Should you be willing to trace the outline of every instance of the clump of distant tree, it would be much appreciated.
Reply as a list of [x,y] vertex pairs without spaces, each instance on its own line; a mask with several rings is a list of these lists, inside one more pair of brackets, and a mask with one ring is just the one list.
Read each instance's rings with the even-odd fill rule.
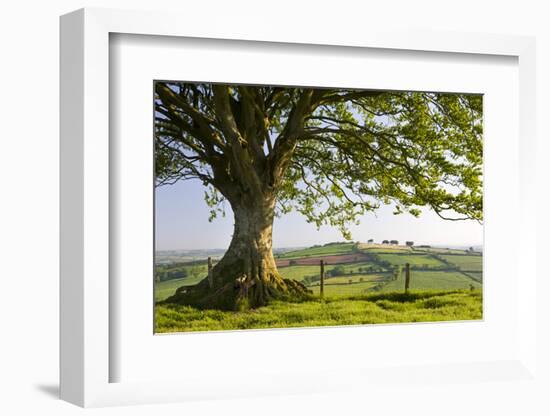
[[155,265],[155,281],[160,282],[177,279],[190,278],[196,279],[202,275],[206,276],[207,260],[197,260],[190,262]]
[[156,266],[155,277],[157,281],[164,281],[176,279],[184,278],[188,276],[188,272],[186,267],[179,265],[163,265],[161,266]]
[[345,267],[341,265],[337,265],[337,266],[327,272],[327,275],[333,277],[342,276],[348,274],[346,271]]
[[320,275],[318,274],[314,274],[316,275],[308,275],[303,277],[302,282],[304,285],[308,286],[312,284],[320,281]]
[[323,245],[325,247],[329,246],[342,245],[346,245],[351,243],[348,241],[343,241],[341,242],[330,242]]

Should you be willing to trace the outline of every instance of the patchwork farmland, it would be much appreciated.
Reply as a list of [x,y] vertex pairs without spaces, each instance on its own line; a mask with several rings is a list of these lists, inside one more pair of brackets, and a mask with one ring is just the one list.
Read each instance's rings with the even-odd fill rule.
[[[276,261],[280,274],[284,277],[300,281],[316,295],[320,293],[320,261],[325,261],[324,295],[332,297],[345,297],[379,293],[403,292],[405,283],[405,266],[409,263],[410,271],[410,291],[481,289],[483,280],[482,265],[482,253],[471,250],[466,250],[381,244],[351,243],[331,243],[287,252],[275,255]],[[194,285],[207,276],[206,259],[189,262],[157,265],[156,271],[155,300],[160,301],[171,295],[180,286]]]

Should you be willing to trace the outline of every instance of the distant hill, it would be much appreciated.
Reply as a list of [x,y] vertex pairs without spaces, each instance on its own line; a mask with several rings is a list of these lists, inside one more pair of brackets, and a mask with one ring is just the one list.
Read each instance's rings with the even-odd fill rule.
[[[398,292],[403,290],[405,265],[409,263],[411,272],[411,290],[448,290],[481,288],[483,280],[483,254],[480,247],[471,247],[475,250],[470,252],[470,247],[444,246],[414,246],[352,242],[334,242],[305,248],[280,248],[273,251],[279,271],[283,277],[301,281],[315,294],[319,293],[320,260],[325,263],[325,293],[330,296],[341,296],[360,295],[372,292]],[[177,250],[157,252],[156,275],[157,280],[156,299],[160,300],[172,294],[177,287],[196,284],[207,276],[206,258],[212,257],[215,263],[226,253],[221,248],[211,250]]]
[[285,259],[291,259],[307,257],[319,256],[338,255],[351,253],[353,249],[356,244],[352,242],[348,242],[344,243],[328,243],[324,245],[315,245],[311,247],[297,250],[288,251],[275,256],[276,258]]
[[218,259],[222,257],[226,250],[224,249],[199,249],[195,250],[160,250],[155,252],[155,264],[165,264],[196,261],[200,260],[204,260],[211,256],[214,259]]

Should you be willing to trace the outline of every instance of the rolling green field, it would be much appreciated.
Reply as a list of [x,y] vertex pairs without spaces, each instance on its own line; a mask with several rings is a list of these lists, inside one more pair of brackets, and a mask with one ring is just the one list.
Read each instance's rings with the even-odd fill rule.
[[[475,288],[481,287],[482,277],[482,255],[466,255],[463,250],[431,249],[419,249],[401,246],[390,246],[383,248],[360,244],[361,250],[365,253],[373,253],[372,261],[361,261],[356,263],[330,264],[325,266],[325,294],[329,296],[342,296],[361,295],[372,292],[389,292],[404,290],[404,272],[394,281],[393,272],[408,263],[413,267],[433,268],[435,270],[411,270],[411,289],[420,290],[446,290],[469,289],[471,284]],[[183,263],[172,266],[162,266],[164,270],[172,270],[168,267],[175,267],[175,270],[183,270],[188,275],[184,278],[162,281],[156,284],[155,300],[160,301],[173,294],[178,287],[196,284],[207,275],[206,264],[187,264]],[[314,294],[319,294],[319,265],[294,265],[279,268],[280,274],[284,277],[304,282]],[[315,256],[347,254],[354,253],[356,245],[351,243],[314,246],[314,247],[287,252],[280,256],[289,259],[297,259]],[[437,270],[446,267],[445,263],[437,258],[445,260],[453,269],[458,266],[459,270]],[[331,276],[332,271],[338,266],[340,273],[336,276]],[[450,252],[458,253],[454,255],[447,254]]]
[[469,271],[482,272],[482,256],[472,255],[441,255],[440,257],[444,259],[448,262],[457,266],[462,270]]
[[[385,269],[379,266],[372,262],[358,262],[354,263],[350,263],[339,265],[346,273],[360,273],[370,271],[382,271],[378,269]],[[331,269],[335,267],[334,265],[330,266],[325,266],[331,268]]]
[[343,276],[331,277],[325,279],[325,285],[347,284],[345,285],[350,284],[350,280],[353,283],[358,283],[370,281],[371,282],[377,282],[384,281],[388,278],[389,274],[376,273],[378,274],[355,274],[347,276]]
[[[464,289],[469,288],[471,284],[476,288],[481,288],[480,283],[458,272],[424,271],[416,271],[411,272],[410,287],[411,290],[449,290]],[[391,292],[403,290],[405,283],[405,273],[402,273],[400,277],[396,280],[391,281],[386,284],[381,286],[380,291],[385,292]]]
[[[348,283],[348,279],[343,279],[338,283],[328,280],[325,282],[324,291],[325,296],[335,298],[353,296],[360,296],[369,293],[378,283],[374,280],[366,280],[363,282],[355,281],[351,284]],[[318,296],[320,292],[320,285],[313,285],[308,287],[312,291],[315,296]],[[342,278],[334,278],[338,280]]]
[[[454,250],[455,255],[449,255],[450,250],[440,249],[425,249],[421,251],[407,247],[380,247],[360,245],[362,252],[370,255],[355,263],[329,264],[325,266],[324,299],[320,298],[319,265],[295,265],[278,268],[283,277],[303,282],[312,293],[310,300],[294,302],[273,302],[267,306],[244,312],[228,312],[216,310],[199,310],[188,306],[156,304],[156,332],[170,332],[316,326],[481,319],[482,315],[482,255],[468,255],[463,251]],[[194,262],[163,265],[158,269],[166,279],[167,273],[184,273],[186,277],[155,282],[155,301],[159,302],[172,295],[178,287],[196,284],[207,275],[206,263]],[[279,256],[284,259],[345,255],[357,252],[357,244],[333,244],[291,251]],[[404,294],[405,278],[404,266],[407,262],[412,266],[409,293]],[[330,258],[337,263],[338,259]]]
[[415,247],[414,250],[416,251],[420,251],[433,253],[440,254],[465,254],[465,250],[455,249],[444,248],[430,247],[432,248]]
[[[279,273],[285,278],[293,279],[298,281],[302,281],[306,276],[315,275],[319,275],[319,266],[299,265],[294,266],[282,267],[279,268]],[[333,269],[335,267],[332,265],[328,265],[324,268],[327,272]]]
[[483,273],[481,272],[467,272],[466,274],[473,278],[474,279],[481,283],[483,280]]
[[413,251],[410,247],[400,247],[398,248],[393,246],[389,246],[385,247],[378,246],[376,247],[361,247],[361,251],[363,252],[376,253],[385,253],[389,254],[402,253],[408,253]]
[[384,253],[376,255],[382,260],[386,261],[394,265],[400,265],[402,266],[408,263],[412,266],[420,266],[425,265],[428,267],[440,267],[445,265],[442,262],[435,258],[430,255],[418,254],[391,254]]
[[176,263],[156,265],[155,270],[155,277],[161,281],[156,286],[159,292],[163,294],[163,299],[173,293],[170,293],[164,297],[164,292],[171,289],[175,284],[174,282],[177,281],[179,285],[175,287],[194,285],[199,282],[207,276],[207,266],[206,261],[190,261],[192,262],[184,263],[178,262]]
[[155,311],[156,333],[197,331],[252,329],[354,325],[389,323],[444,321],[475,320],[482,319],[482,295],[480,290],[474,291],[434,291],[412,292],[408,294],[399,293],[373,294],[343,298],[330,298],[310,300],[301,302],[274,302],[270,305],[246,312],[228,312],[216,310],[199,310],[188,306],[174,305],[157,305]]
[[176,289],[182,286],[187,286],[189,279],[184,278],[180,279],[174,279],[158,283],[155,284],[155,302],[158,302],[167,298],[175,293]]
[[292,259],[317,256],[347,254],[351,253],[355,243],[344,243],[342,244],[333,244],[308,248],[301,250],[297,250],[281,254],[276,258],[285,259]]
[[[294,265],[296,266],[279,267],[279,272],[283,277],[301,281],[307,276],[319,276],[319,266],[301,265]],[[370,271],[373,269],[378,269],[379,267],[371,263],[363,262],[356,262],[358,263],[342,264],[341,267],[345,273],[360,273]],[[337,265],[325,265],[325,272],[327,273],[333,270]]]

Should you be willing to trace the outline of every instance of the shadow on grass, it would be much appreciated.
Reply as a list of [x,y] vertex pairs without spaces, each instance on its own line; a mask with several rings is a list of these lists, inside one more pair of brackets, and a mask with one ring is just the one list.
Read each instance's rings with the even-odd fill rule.
[[[371,293],[358,295],[338,296],[327,296],[323,298],[313,295],[309,295],[302,298],[291,298],[283,300],[286,303],[301,304],[311,302],[318,302],[327,303],[340,302],[344,300],[349,301],[363,301],[374,302],[384,301],[398,303],[413,303],[420,300],[429,300],[434,298],[456,294],[466,295],[477,294],[482,295],[480,290],[473,291],[456,289],[458,290],[453,290],[413,291],[406,293],[400,292]],[[162,301],[157,303],[157,305],[171,308],[179,306],[187,306],[169,303]],[[207,311],[208,310],[216,310],[218,309],[197,308],[197,310]],[[249,310],[254,312],[254,309]]]
[[412,291],[407,293],[401,292],[389,292],[385,293],[371,294],[359,296],[350,296],[349,299],[352,300],[365,300],[375,302],[379,300],[386,300],[394,302],[405,303],[410,302],[414,302],[418,300],[422,300],[439,296],[442,296],[459,293],[466,293],[465,291],[456,290],[452,291],[426,291],[416,292]]

